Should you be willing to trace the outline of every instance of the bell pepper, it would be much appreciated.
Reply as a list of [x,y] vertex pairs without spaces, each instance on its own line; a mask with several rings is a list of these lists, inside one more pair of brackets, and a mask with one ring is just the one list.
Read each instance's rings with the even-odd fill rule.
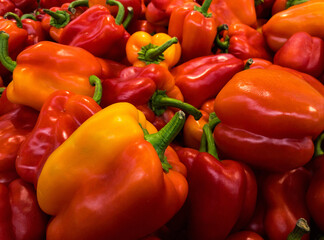
[[225,239],[228,240],[265,240],[260,235],[254,232],[250,231],[241,231],[232,234]]
[[[60,38],[59,43],[72,46],[80,47],[88,51],[98,57],[102,57],[115,60],[122,60],[126,55],[125,49],[127,41],[130,35],[125,29],[126,26],[130,20],[128,17],[123,23],[124,15],[124,7],[120,2],[112,0],[108,4],[117,4],[119,8],[119,12],[115,19],[106,7],[100,5],[96,5],[88,9],[76,19],[66,26],[63,30]],[[94,24],[89,24],[90,22]]]
[[181,57],[182,61],[186,61],[197,57],[211,55],[212,53],[211,51],[216,34],[216,29],[218,24],[215,19],[215,14],[208,10],[212,0],[205,0],[202,6],[196,3],[190,2],[178,7],[174,8],[171,14],[168,27],[168,33],[170,36],[177,37],[180,43],[181,47]]
[[19,105],[13,104],[8,101],[6,92],[5,90],[0,99],[0,113],[1,111],[0,120],[0,142],[1,146],[0,153],[0,183],[8,183],[12,180],[18,177],[16,171],[15,167],[15,163],[18,151],[21,145],[25,140],[27,136],[32,130],[36,122],[38,116],[38,112],[33,109],[26,106]]
[[0,238],[4,240],[17,239],[27,239],[40,240],[45,239],[46,228],[48,220],[48,216],[39,208],[36,197],[36,193],[32,185],[29,184],[20,179],[16,179],[7,185],[0,183],[0,209],[1,213],[0,218]]
[[64,29],[67,25],[84,12],[87,8],[82,7],[88,5],[86,1],[80,1],[79,0],[69,3],[65,3],[60,7],[53,7],[49,9],[42,9],[42,11],[45,14],[41,21],[42,26],[45,31],[49,34],[54,41],[59,42]]
[[284,44],[294,33],[299,32],[305,32],[309,33],[312,37],[318,37],[324,40],[324,25],[320,23],[324,22],[324,2],[321,0],[313,0],[304,3],[293,6],[272,16],[267,23],[263,25],[262,30],[266,41],[269,47],[275,52],[279,50]]
[[[268,174],[262,185],[263,192],[266,203],[266,209],[264,222],[266,234],[269,240],[286,240],[289,234],[294,228],[296,223],[299,218],[303,218],[310,222],[310,216],[306,204],[306,192],[310,182],[311,177],[311,173],[303,167],[294,169],[287,172],[275,174]],[[306,236],[301,239],[308,239],[309,236]]]
[[174,150],[168,146],[182,128],[185,120],[183,111],[176,113],[173,119],[159,132],[147,121],[142,113],[129,103],[116,103],[102,110],[91,117],[86,121],[58,148],[49,156],[39,177],[37,189],[37,197],[41,209],[54,217],[47,227],[47,239],[138,239],[152,233],[168,221],[182,206],[187,196],[188,186],[185,178],[186,168],[179,160]]
[[275,1],[276,0],[255,0],[255,7],[257,18],[258,19],[269,19],[271,17],[272,13],[272,7]]
[[193,59],[175,67],[171,71],[171,72],[175,79],[176,84],[180,89],[184,97],[184,101],[198,108],[206,101],[215,97],[228,81],[238,72],[243,70],[244,66],[243,61],[230,54],[218,54],[216,55],[206,56]]
[[324,219],[323,214],[324,207],[323,209],[324,203],[324,166],[324,153],[323,149],[324,132],[317,138],[315,152],[313,161],[316,161],[317,163],[316,169],[313,177],[312,177],[310,185],[307,191],[306,199],[307,201],[307,206],[310,212],[311,216],[315,223],[321,231],[324,231]]
[[[148,121],[150,121],[158,130],[162,127],[173,117],[174,111],[166,111],[167,107],[171,107],[183,110],[187,113],[193,115],[197,120],[201,117],[201,113],[199,110],[188,104],[183,102],[183,96],[179,89],[175,84],[174,79],[168,69],[156,64],[151,64],[144,67],[129,67],[122,70],[118,78],[110,78],[102,80],[103,92],[103,96],[101,104],[102,107],[106,107],[114,103],[121,102],[128,102],[134,105],[144,113]],[[160,119],[155,116],[160,116],[163,115]]]
[[199,151],[189,148],[189,153],[187,148],[181,148],[177,152],[181,161],[186,165],[188,173],[188,182],[190,190],[188,196],[188,225],[187,229],[190,239],[225,239],[234,228],[238,229],[248,222],[253,213],[257,194],[257,187],[254,174],[248,166],[232,160],[225,160],[219,161],[217,155],[210,125],[206,124],[203,129],[207,140],[207,153],[205,148]]
[[181,6],[189,2],[193,2],[193,0],[152,0],[148,3],[145,14],[145,19],[154,24],[162,26],[168,26],[169,24],[169,20],[172,12],[175,7]]
[[[33,184],[36,188],[39,175],[49,155],[58,147],[86,120],[101,109],[94,99],[86,96],[77,95],[65,90],[57,90],[48,97],[41,110],[35,126],[24,142],[21,144],[16,161],[16,168],[17,172],[22,179]],[[93,76],[89,79],[101,81]]]
[[220,118],[221,123],[217,125],[214,131],[214,135],[216,143],[220,151],[227,157],[244,162],[255,167],[270,171],[283,172],[302,166],[311,160],[314,149],[313,140],[324,130],[324,97],[314,88],[299,76],[282,69],[249,69],[236,74],[226,85],[216,97],[214,107],[216,115]]
[[126,47],[126,53],[128,61],[134,66],[141,67],[152,63],[159,64],[167,68],[172,68],[179,61],[181,54],[181,47],[176,37],[171,38],[168,34],[163,33],[159,33],[152,36],[146,32],[142,31],[138,31],[131,35],[127,42]]
[[[5,31],[11,36],[9,40],[8,41],[8,53],[12,59],[16,59],[17,55],[25,48],[28,35],[27,31],[24,29],[20,28],[12,21],[0,16],[0,32]],[[6,75],[11,74],[10,73],[7,69],[2,66],[0,66],[0,74],[2,77]]]
[[43,41],[46,39],[46,35],[44,30],[42,27],[41,22],[37,21],[35,16],[31,14],[26,14],[21,17],[21,18],[16,14],[12,12],[8,12],[3,16],[6,18],[11,17],[9,18],[13,18],[16,22],[17,26],[26,30],[28,34],[28,36],[26,40],[26,46],[29,46],[38,43],[39,41]]
[[33,11],[38,8],[38,1],[36,0],[11,0],[15,5],[15,7],[19,9],[24,13],[29,13]]
[[13,12],[15,8],[15,4],[12,1],[8,0],[3,0],[1,1],[0,2],[0,16],[2,16],[6,13],[9,12]]
[[298,32],[293,34],[281,48],[275,54],[273,62],[278,65],[294,69],[298,71],[306,73],[311,75],[315,77],[319,77],[323,73],[324,69],[324,42],[321,38],[313,37],[306,32]]
[[58,7],[64,4],[65,3],[70,3],[74,0],[39,0],[39,6],[42,8],[47,8]]
[[[125,15],[126,17],[129,13],[127,9],[130,7],[133,9],[133,17],[131,22],[135,21],[135,20],[139,19],[142,13],[142,5],[141,0],[119,0],[120,3],[124,6],[125,10]],[[101,5],[106,7],[113,16],[116,17],[118,13],[118,9],[119,10],[117,6],[114,6],[107,3],[107,0],[88,0],[89,6],[90,7],[97,5]]]
[[[67,90],[80,95],[93,96],[94,88],[89,82],[88,78],[92,75],[101,76],[101,65],[93,55],[81,48],[59,44],[54,42],[42,41],[23,50],[17,58],[17,62],[12,61],[10,58],[6,57],[6,47],[1,48],[2,52],[0,60],[6,66],[13,71],[13,81],[8,85],[7,92],[8,99],[14,103],[23,104],[34,108],[40,110],[47,97],[53,92],[58,89]],[[0,36],[3,46],[7,44],[8,34],[1,32]]]
[[[238,23],[239,24],[225,25],[227,24],[221,25],[217,28],[216,46],[221,49],[221,53],[230,53],[234,55],[234,56],[243,60],[250,58],[260,58],[272,61],[272,53],[268,48],[265,42],[262,34],[255,29],[247,25]],[[224,37],[224,41],[220,40]]]
[[225,24],[229,25],[237,23],[242,23],[248,25],[255,28],[257,24],[257,20],[254,1],[250,0],[213,0],[210,6],[210,10],[215,13],[219,24]]
[[310,0],[275,0],[273,5],[272,8],[272,15],[275,15],[277,13],[285,10],[292,6],[297,5],[308,1]]

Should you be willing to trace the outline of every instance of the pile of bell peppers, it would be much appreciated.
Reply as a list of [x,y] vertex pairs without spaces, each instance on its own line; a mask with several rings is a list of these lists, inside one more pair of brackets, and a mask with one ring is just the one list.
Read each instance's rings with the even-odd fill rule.
[[1,0],[0,8],[0,240],[7,240],[238,240],[324,240],[324,0],[63,0]]

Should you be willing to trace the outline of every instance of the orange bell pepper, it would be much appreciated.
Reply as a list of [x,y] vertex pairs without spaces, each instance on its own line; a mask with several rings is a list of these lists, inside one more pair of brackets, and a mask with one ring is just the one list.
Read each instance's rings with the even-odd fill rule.
[[[12,61],[6,54],[6,47],[2,48],[2,53],[0,59],[5,67],[9,69],[13,69],[13,79],[8,86],[7,91],[8,98],[11,102],[26,105],[38,110],[40,110],[47,97],[53,92],[60,89],[67,90],[79,95],[93,96],[94,88],[89,82],[89,77],[92,75],[100,76],[102,72],[101,65],[94,56],[85,50],[77,47],[69,46],[47,41],[42,41],[22,51],[17,58],[17,62]],[[9,35],[3,32],[0,35],[0,40],[3,45],[6,45]]]
[[159,33],[152,36],[148,33],[143,31],[138,31],[131,35],[127,42],[126,47],[126,52],[128,61],[135,66],[142,67],[152,63],[159,64],[168,68],[172,67],[179,61],[181,54],[181,47],[176,37],[171,38],[168,34],[163,33]]
[[172,120],[159,132],[145,119],[144,114],[131,104],[123,102],[111,105],[98,112],[86,121],[58,148],[49,156],[39,177],[37,189],[38,201],[41,209],[54,217],[47,227],[47,239],[116,239],[120,240],[139,239],[153,232],[158,229],[171,219],[184,203],[187,196],[188,186],[186,179],[186,168],[180,161],[174,150],[168,146],[180,131],[185,121],[184,112],[177,112]]
[[294,33],[299,32],[308,32],[311,36],[321,38],[324,40],[324,0],[312,0],[307,2],[293,6],[272,16],[267,23],[263,25],[262,30],[266,41],[269,47],[275,52],[279,50],[284,44]]

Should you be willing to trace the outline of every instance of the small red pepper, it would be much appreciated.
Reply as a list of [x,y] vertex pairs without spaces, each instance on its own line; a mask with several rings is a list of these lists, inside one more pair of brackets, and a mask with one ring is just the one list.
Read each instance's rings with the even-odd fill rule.
[[[250,58],[260,58],[272,61],[272,52],[268,48],[262,34],[255,29],[249,26],[244,24],[239,23],[229,25],[229,26],[225,24],[221,25],[217,28],[217,36],[215,40],[217,47],[220,48],[222,53],[230,53],[234,55],[234,56],[243,60]],[[220,40],[224,37],[224,41]]]
[[311,75],[315,77],[319,77],[323,73],[324,69],[324,42],[321,38],[312,36],[306,32],[297,32],[290,37],[285,43],[276,53],[274,57],[274,64],[294,69],[298,71],[306,73]]
[[181,57],[182,61],[187,61],[194,58],[204,56],[210,55],[213,53],[211,52],[216,33],[217,23],[215,19],[215,14],[210,11],[209,7],[212,1],[213,0],[205,0],[202,6],[196,3],[190,2],[178,7],[174,8],[171,14],[168,27],[168,34],[173,37],[177,37],[180,43],[181,47]]
[[184,101],[198,108],[207,100],[214,98],[229,80],[238,72],[244,69],[243,61],[230,54],[218,54],[216,55],[206,56],[193,59],[175,67],[171,71],[171,72],[175,79],[176,84],[180,89],[184,97]]
[[35,190],[31,184],[25,182],[21,179],[16,179],[7,185],[0,183],[0,239],[4,240],[19,239],[26,239],[40,240],[45,239],[46,229],[47,223],[49,218],[40,208],[37,201]]
[[[93,99],[87,96],[78,95],[68,91],[62,90],[58,90],[50,95],[44,104],[40,112],[36,125],[20,147],[16,161],[16,168],[17,172],[21,178],[28,182],[33,183],[36,188],[37,184],[37,181],[43,166],[45,163],[49,155],[67,139],[83,122],[101,109],[94,99],[99,98],[95,95]],[[93,76],[89,79],[100,81],[99,79]]]

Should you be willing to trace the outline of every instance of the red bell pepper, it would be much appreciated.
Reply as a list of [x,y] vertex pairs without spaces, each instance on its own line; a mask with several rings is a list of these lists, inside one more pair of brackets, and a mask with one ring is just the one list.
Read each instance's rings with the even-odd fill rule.
[[45,239],[46,228],[48,220],[48,216],[40,209],[36,197],[36,193],[32,185],[23,181],[22,179],[16,179],[7,186],[4,184],[0,183],[0,209],[1,213],[0,216],[0,239],[5,240],[31,239],[36,240],[40,240]]
[[301,77],[282,69],[249,69],[236,74],[226,85],[217,96],[215,100],[215,112],[222,122],[217,125],[214,131],[214,135],[216,143],[220,151],[227,157],[247,163],[259,168],[265,169],[271,171],[284,172],[302,166],[311,160],[314,149],[313,140],[324,130],[324,97]]
[[[156,64],[151,64],[144,67],[129,67],[122,70],[118,78],[110,78],[102,80],[103,94],[101,105],[103,108],[117,102],[129,102],[136,106],[143,111],[149,121],[160,128],[160,124],[156,123],[154,124],[155,119],[155,115],[161,116],[165,111],[167,106],[178,108],[192,115],[197,119],[198,119],[202,116],[199,110],[188,104],[183,102],[183,97],[179,89],[175,84],[174,79],[168,69]],[[163,125],[171,119],[174,112],[167,112],[168,115],[164,115],[166,118]],[[155,114],[152,114],[145,106],[148,106],[148,104]]]
[[212,53],[211,51],[216,34],[216,29],[218,24],[215,19],[215,14],[208,10],[212,0],[205,0],[202,6],[196,3],[190,2],[178,7],[174,8],[171,14],[168,27],[168,34],[173,37],[177,37],[181,45],[181,55],[182,61],[187,61],[197,57],[211,55]]
[[87,96],[78,95],[68,91],[62,90],[58,90],[50,95],[44,104],[41,110],[35,127],[22,144],[19,150],[16,162],[16,168],[17,172],[23,180],[34,184],[35,188],[37,185],[37,181],[43,166],[45,163],[49,155],[67,139],[83,122],[101,109],[94,99]]
[[98,57],[120,60],[126,56],[125,47],[126,49],[126,43],[130,35],[125,29],[122,23],[124,16],[124,6],[119,2],[114,0],[110,0],[107,2],[113,5],[118,4],[119,12],[116,17],[116,19],[112,16],[106,7],[99,5],[92,6],[83,13],[76,19],[68,24],[63,30],[60,37],[59,42],[66,45],[80,47],[88,51]]
[[[311,178],[311,173],[306,169],[301,167],[284,173],[276,174],[269,174],[264,180],[262,186],[265,202],[266,200],[266,210],[264,222],[266,234],[269,240],[286,240],[289,234],[294,228],[298,219],[303,218],[310,222],[310,215],[307,208],[306,201],[306,194]],[[309,235],[305,235],[302,239],[304,240],[309,239]]]
[[[255,29],[247,25],[238,23],[229,25],[224,24],[219,26],[217,30],[216,45],[219,49],[220,48],[222,53],[230,53],[234,55],[234,56],[243,60],[250,58],[260,58],[272,61],[272,53],[268,48],[265,42],[262,34]],[[224,41],[221,40],[223,37]]]
[[145,14],[145,18],[150,22],[154,24],[164,26],[168,26],[169,20],[172,12],[174,8],[184,5],[186,3],[193,2],[193,0],[151,0],[147,7]]
[[64,4],[65,3],[70,3],[74,0],[40,0],[39,2],[39,6],[42,8],[47,8],[58,7]]
[[316,142],[315,154],[314,155],[315,159],[313,159],[317,164],[314,176],[312,177],[310,185],[307,191],[307,206],[310,212],[311,216],[315,223],[321,231],[324,231],[324,218],[323,214],[324,208],[324,150],[323,152],[324,146],[323,147],[324,140],[324,132],[319,137]]
[[324,69],[324,41],[320,38],[312,36],[306,32],[297,32],[290,37],[287,41],[276,53],[274,57],[274,64],[294,69],[311,75],[315,77],[319,77],[323,73]]
[[180,89],[184,97],[184,101],[198,108],[207,100],[214,98],[230,79],[238,72],[244,69],[244,62],[230,54],[218,54],[216,55],[206,56],[193,59],[182,64],[172,69],[171,72],[175,79],[176,84]]
[[31,108],[24,106],[10,103],[7,98],[5,90],[0,99],[0,113],[1,111],[0,120],[0,145],[2,146],[0,150],[0,183],[7,183],[16,178],[17,176],[15,167],[15,163],[18,151],[21,145],[25,140],[27,136],[32,130],[36,122],[38,116],[38,112]]
[[14,6],[22,11],[22,13],[29,13],[33,11],[38,8],[38,1],[36,0],[10,0],[16,5]]
[[127,30],[131,35],[136,32],[139,31],[143,31],[149,33],[150,35],[154,35],[157,33],[166,33],[168,32],[167,28],[162,26],[156,25],[147,21],[148,20],[138,19],[140,20],[131,21],[130,25],[128,26]]
[[236,161],[228,160],[218,161],[217,155],[209,123],[204,126],[204,134],[206,134],[208,154],[203,148],[201,153],[194,149],[182,148],[177,150],[180,160],[186,165],[188,173],[188,182],[190,190],[188,196],[188,236],[192,239],[225,239],[230,233],[233,228],[240,229],[243,225],[247,224],[254,211],[257,193],[257,187],[254,174],[249,167]]
[[8,12],[13,12],[15,8],[15,4],[10,0],[4,0],[0,1],[0,16],[4,16],[3,15]]

